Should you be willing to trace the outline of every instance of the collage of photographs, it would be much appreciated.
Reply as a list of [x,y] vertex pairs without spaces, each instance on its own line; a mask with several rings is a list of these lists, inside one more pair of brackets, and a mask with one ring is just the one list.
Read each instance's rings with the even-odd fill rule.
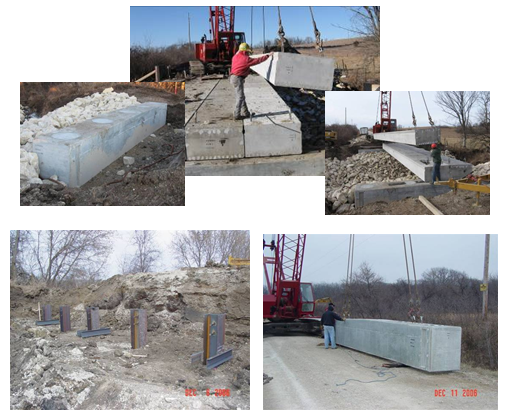
[[[395,6],[377,6],[195,6],[115,5],[130,15],[130,76],[113,81],[20,81],[20,199],[10,220],[10,410],[320,410],[499,410],[498,239],[504,227],[497,209],[490,215],[490,91],[469,88],[491,84],[448,85],[465,91],[430,90],[416,79],[409,87],[420,91],[397,90],[386,71],[390,60],[406,61],[407,72],[421,60],[392,45],[392,29],[384,18],[382,49],[379,16]],[[347,222],[333,215],[370,215]],[[450,215],[442,221],[412,216]],[[89,209],[82,206],[116,206],[109,209]],[[430,65],[427,76],[439,78]],[[72,205],[74,209],[39,208]]]

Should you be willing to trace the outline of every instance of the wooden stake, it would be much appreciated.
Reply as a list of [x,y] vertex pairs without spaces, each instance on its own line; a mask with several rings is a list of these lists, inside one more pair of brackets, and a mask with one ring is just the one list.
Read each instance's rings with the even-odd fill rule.
[[436,208],[430,201],[423,196],[419,196],[419,200],[435,215],[444,215],[441,211]]

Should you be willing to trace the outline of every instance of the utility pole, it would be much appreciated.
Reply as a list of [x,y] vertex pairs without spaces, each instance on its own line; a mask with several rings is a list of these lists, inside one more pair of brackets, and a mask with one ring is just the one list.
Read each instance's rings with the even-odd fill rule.
[[188,12],[188,37],[189,49],[191,49],[192,48],[191,43],[191,30],[190,19],[190,15]]
[[488,303],[488,296],[489,288],[488,290],[489,262],[489,256],[490,238],[490,234],[485,234],[485,249],[484,264],[483,283],[482,287],[483,295],[483,312],[482,310],[483,319],[487,319]]

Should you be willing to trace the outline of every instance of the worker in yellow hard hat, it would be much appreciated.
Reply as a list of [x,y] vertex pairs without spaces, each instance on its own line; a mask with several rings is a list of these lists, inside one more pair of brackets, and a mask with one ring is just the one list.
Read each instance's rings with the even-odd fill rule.
[[247,43],[241,43],[239,47],[239,51],[235,54],[232,60],[232,65],[230,79],[231,84],[234,86],[236,94],[236,100],[234,114],[234,120],[238,120],[250,117],[250,113],[247,106],[244,91],[244,85],[246,77],[249,75],[250,67],[261,63],[265,61],[274,54],[272,52],[257,58],[250,58],[250,55],[253,51]]

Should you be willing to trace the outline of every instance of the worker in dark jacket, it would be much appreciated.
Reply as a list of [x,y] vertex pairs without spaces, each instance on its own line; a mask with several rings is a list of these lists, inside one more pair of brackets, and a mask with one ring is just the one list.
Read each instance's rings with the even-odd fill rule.
[[250,67],[261,63],[265,61],[274,54],[273,52],[254,59],[249,56],[252,51],[247,43],[242,43],[239,48],[239,51],[233,56],[232,63],[230,81],[233,86],[234,86],[236,94],[236,100],[234,114],[234,120],[239,120],[243,118],[250,118],[250,113],[247,106],[244,91],[244,85],[246,77],[250,74]]
[[435,181],[440,181],[441,178],[440,173],[440,168],[442,159],[441,158],[441,150],[439,144],[435,143],[434,142],[431,146],[432,149],[430,154],[433,160],[432,180],[430,184],[434,184]]
[[327,350],[330,342],[331,344],[331,348],[336,350],[335,333],[335,320],[344,321],[339,315],[335,313],[333,305],[329,305],[327,311],[322,315],[321,322],[324,328],[325,347]]

